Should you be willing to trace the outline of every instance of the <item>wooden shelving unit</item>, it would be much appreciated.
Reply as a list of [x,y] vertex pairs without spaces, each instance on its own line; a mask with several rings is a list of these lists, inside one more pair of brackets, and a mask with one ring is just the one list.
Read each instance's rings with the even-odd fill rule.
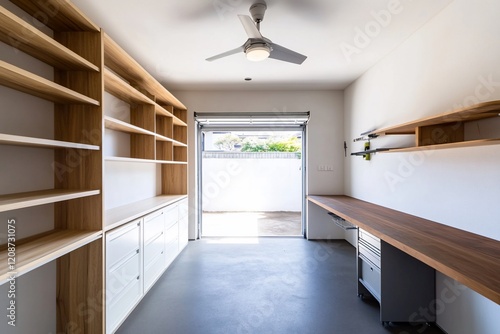
[[[52,30],[52,37],[5,8],[0,7],[0,41],[54,68],[54,80],[49,80],[0,58],[0,85],[53,102],[53,133],[41,135],[29,127],[23,128],[13,125],[7,133],[0,133],[0,146],[9,146],[21,155],[28,151],[24,147],[44,150],[44,159],[53,155],[54,185],[52,189],[26,191],[20,188],[0,196],[0,213],[23,209],[27,215],[30,208],[45,205],[47,210],[54,209],[52,229],[44,232],[23,233],[28,237],[16,241],[16,275],[38,275],[30,271],[54,260],[57,265],[57,294],[54,298],[57,305],[56,332],[67,332],[69,327],[79,329],[84,333],[106,333],[105,265],[106,251],[103,235],[108,231],[187,197],[187,108],[77,8],[70,1],[50,0],[10,0],[32,17],[44,17],[43,23]],[[162,191],[156,196],[112,209],[106,208],[103,193],[105,163],[143,163],[159,165],[160,174],[155,187]],[[104,116],[102,99],[106,92],[125,102],[129,109],[127,118]],[[129,137],[129,156],[103,156],[105,134],[116,142]],[[0,245],[0,284],[5,283],[8,277],[6,245]],[[95,311],[93,318],[82,316],[82,309]],[[112,193],[113,189],[107,188],[106,194]],[[26,224],[18,220],[17,227]],[[44,104],[44,113],[50,104]],[[45,222],[48,217],[38,217]],[[25,120],[16,120],[16,125]],[[34,160],[33,168],[38,168]]]
[[[54,189],[25,192],[21,190],[0,196],[0,211],[26,210],[34,206],[47,205],[53,206],[53,214],[48,217],[33,217],[33,222],[17,220],[16,225],[27,237],[16,241],[16,260],[15,269],[17,276],[30,275],[32,270],[56,260],[57,270],[57,293],[53,299],[57,305],[56,332],[67,332],[70,325],[87,333],[103,333],[103,312],[98,311],[92,319],[84,319],[79,308],[92,309],[93,303],[104,304],[102,227],[103,223],[102,210],[103,205],[102,188],[103,179],[102,136],[103,121],[102,110],[102,35],[99,27],[94,24],[69,1],[48,0],[44,1],[12,0],[12,2],[33,17],[44,17],[43,23],[53,30],[53,38],[29,23],[34,20],[24,20],[0,6],[0,40],[14,48],[53,67],[54,79],[50,80],[0,59],[0,85],[53,102],[54,133],[47,139],[25,133],[18,135],[18,124],[24,120],[17,119],[7,133],[0,133],[0,145],[20,146],[53,151]],[[36,224],[36,220],[45,221],[53,218],[53,229],[43,233],[35,232],[29,233],[30,223]],[[8,275],[6,246],[4,244],[0,250],[0,283],[5,283]],[[0,108],[0,112],[12,113],[15,120],[15,111]],[[33,160],[33,168],[37,168],[37,162]]]
[[380,129],[367,133],[368,137],[375,137],[385,135],[415,135],[415,146],[411,147],[379,150],[379,152],[408,152],[425,149],[444,149],[492,145],[496,145],[500,144],[500,139],[496,138],[487,138],[476,140],[466,140],[465,131],[465,124],[485,119],[491,119],[500,117],[500,101],[496,100],[477,104],[438,115],[419,119],[402,124]]
[[131,57],[115,42],[106,34],[104,36],[104,46],[105,48],[104,61],[107,67],[135,86],[140,86],[156,97],[156,102],[160,105],[166,105],[185,110],[187,109],[182,103],[169,92],[153,77],[139,64]]

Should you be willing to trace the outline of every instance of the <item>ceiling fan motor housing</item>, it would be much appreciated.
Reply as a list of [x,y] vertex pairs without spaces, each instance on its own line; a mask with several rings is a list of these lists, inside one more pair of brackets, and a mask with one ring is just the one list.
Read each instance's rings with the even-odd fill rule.
[[266,9],[267,9],[267,4],[263,1],[256,1],[250,8],[250,13],[254,22],[259,23],[263,21]]

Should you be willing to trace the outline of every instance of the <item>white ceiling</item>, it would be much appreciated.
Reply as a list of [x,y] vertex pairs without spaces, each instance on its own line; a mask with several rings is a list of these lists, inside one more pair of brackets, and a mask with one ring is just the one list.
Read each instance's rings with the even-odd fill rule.
[[[209,57],[240,46],[246,41],[247,36],[236,14],[249,14],[249,7],[255,0],[72,0],[76,5],[170,90],[263,89],[343,89],[377,62],[443,9],[451,0],[267,0],[268,7],[260,32],[275,43],[309,56],[301,66],[271,59],[256,63],[248,61],[242,53],[211,62],[204,61]],[[371,33],[364,41],[359,31]],[[352,51],[349,58],[341,48]],[[252,77],[251,82],[244,81],[244,77]],[[391,13],[377,17],[376,13]]]

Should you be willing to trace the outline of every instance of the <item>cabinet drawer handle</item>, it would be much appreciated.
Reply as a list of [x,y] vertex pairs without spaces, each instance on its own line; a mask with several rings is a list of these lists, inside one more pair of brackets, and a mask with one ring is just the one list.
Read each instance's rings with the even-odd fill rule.
[[137,255],[139,253],[139,249],[137,249],[136,251]]
[[370,270],[373,271],[374,270],[373,267],[370,267]]
[[137,276],[137,280],[141,279],[140,278],[140,276]]

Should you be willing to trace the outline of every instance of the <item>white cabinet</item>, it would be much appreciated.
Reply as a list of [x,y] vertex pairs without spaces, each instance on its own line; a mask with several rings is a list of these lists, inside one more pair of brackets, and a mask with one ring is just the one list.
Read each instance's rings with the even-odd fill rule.
[[106,234],[106,333],[112,333],[135,306],[141,298],[143,294],[142,280],[141,237],[141,232],[142,218],[117,228],[107,233]]
[[144,292],[148,291],[149,289],[165,269],[165,211],[162,209],[148,215],[144,217],[144,250],[143,254],[144,268]]
[[162,274],[188,243],[187,208],[187,198],[162,207],[158,206],[155,211],[144,212],[142,217],[131,222],[126,223],[107,232],[105,237],[106,241],[106,333],[113,333]]

